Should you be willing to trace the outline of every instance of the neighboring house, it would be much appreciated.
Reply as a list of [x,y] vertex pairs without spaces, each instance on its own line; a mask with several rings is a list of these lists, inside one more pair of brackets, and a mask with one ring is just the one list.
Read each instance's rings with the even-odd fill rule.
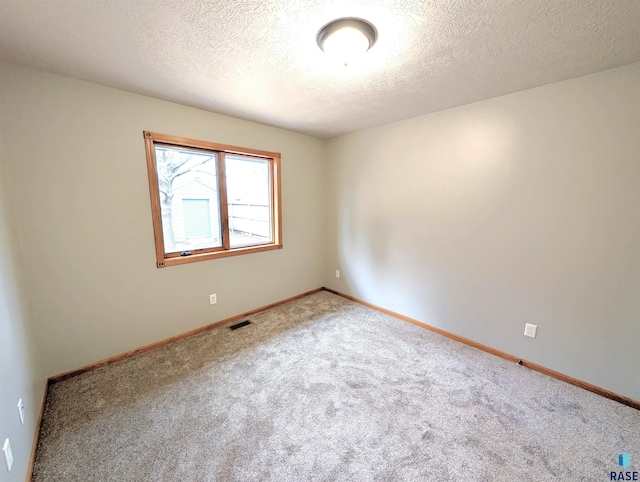
[[[176,183],[173,190],[172,211],[172,224],[176,249],[185,250],[215,245],[220,242],[218,199],[217,186],[212,186],[204,179],[198,177],[185,180],[182,184]],[[230,226],[233,241],[243,245],[248,239],[262,238],[266,240],[270,238],[269,205],[259,204],[243,198],[236,198],[228,203]]]

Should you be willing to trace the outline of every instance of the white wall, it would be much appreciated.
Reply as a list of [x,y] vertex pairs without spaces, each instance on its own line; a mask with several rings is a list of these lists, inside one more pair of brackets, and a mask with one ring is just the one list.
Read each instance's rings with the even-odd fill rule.
[[[329,143],[327,242],[325,285],[640,401],[640,127],[640,63],[619,68],[332,139]],[[537,340],[522,337],[525,321],[539,325]],[[343,270],[340,281],[333,276],[336,268]]]
[[[19,248],[19,242],[10,213],[8,196],[9,184],[4,157],[3,143],[0,137],[0,448],[6,438],[10,439],[14,460],[12,471],[8,474],[4,458],[0,452],[0,480],[8,482],[24,480],[30,456],[35,429],[45,387],[45,377],[39,374],[35,353],[29,314],[25,295],[22,258]],[[23,426],[20,422],[17,404],[21,397],[25,406],[25,422]],[[0,89],[0,102],[4,100]]]
[[[14,215],[22,235],[31,305],[38,335],[37,349],[48,377],[170,336],[322,286],[323,250],[324,145],[319,139],[51,74],[2,63],[0,70],[5,81],[6,101],[1,107],[7,159],[12,179]],[[143,132],[147,130],[282,153],[283,249],[164,268],[156,269]],[[210,307],[208,294],[217,292],[218,304]]]

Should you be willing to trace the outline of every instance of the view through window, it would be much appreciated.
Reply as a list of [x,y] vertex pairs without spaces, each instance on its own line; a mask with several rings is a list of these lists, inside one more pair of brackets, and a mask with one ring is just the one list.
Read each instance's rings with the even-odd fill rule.
[[160,134],[145,131],[145,137],[158,267],[217,257],[281,248],[280,203],[279,181],[280,154]]

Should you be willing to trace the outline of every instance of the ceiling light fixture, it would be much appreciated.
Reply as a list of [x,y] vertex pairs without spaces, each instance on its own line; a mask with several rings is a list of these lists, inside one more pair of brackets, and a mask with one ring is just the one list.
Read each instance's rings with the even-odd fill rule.
[[317,44],[327,55],[337,58],[345,66],[350,64],[352,60],[368,51],[375,43],[377,39],[377,31],[371,23],[363,19],[350,17],[333,20],[320,29],[317,35]]

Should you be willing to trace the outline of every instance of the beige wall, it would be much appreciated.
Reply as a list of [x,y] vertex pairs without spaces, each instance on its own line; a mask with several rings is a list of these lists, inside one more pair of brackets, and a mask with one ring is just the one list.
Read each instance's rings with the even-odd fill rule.
[[[31,451],[32,444],[45,386],[45,377],[39,373],[32,333],[32,327],[26,300],[26,293],[22,257],[18,248],[19,242],[10,211],[8,191],[10,183],[6,169],[1,129],[0,132],[0,448],[6,438],[10,439],[14,460],[11,473],[7,474],[4,457],[0,451],[0,480],[8,482],[24,480]],[[17,407],[18,399],[22,399],[25,407],[25,424],[21,424]],[[0,82],[0,103],[5,101],[2,91]]]
[[[636,64],[336,138],[329,142],[326,285],[561,372],[640,400],[640,204],[640,64]],[[537,340],[522,337],[525,321],[539,325]],[[340,281],[333,276],[336,268],[343,270]]]
[[[6,64],[1,65],[7,101],[1,107],[6,144],[5,149],[12,179],[14,212],[22,237],[31,305],[39,339],[37,347],[47,375],[53,375],[318,287],[322,284],[323,246],[324,145],[319,139],[59,76]],[[283,249],[159,269],[155,268],[155,256],[143,136],[143,129],[282,153]],[[217,292],[218,304],[210,307],[208,294]]]

